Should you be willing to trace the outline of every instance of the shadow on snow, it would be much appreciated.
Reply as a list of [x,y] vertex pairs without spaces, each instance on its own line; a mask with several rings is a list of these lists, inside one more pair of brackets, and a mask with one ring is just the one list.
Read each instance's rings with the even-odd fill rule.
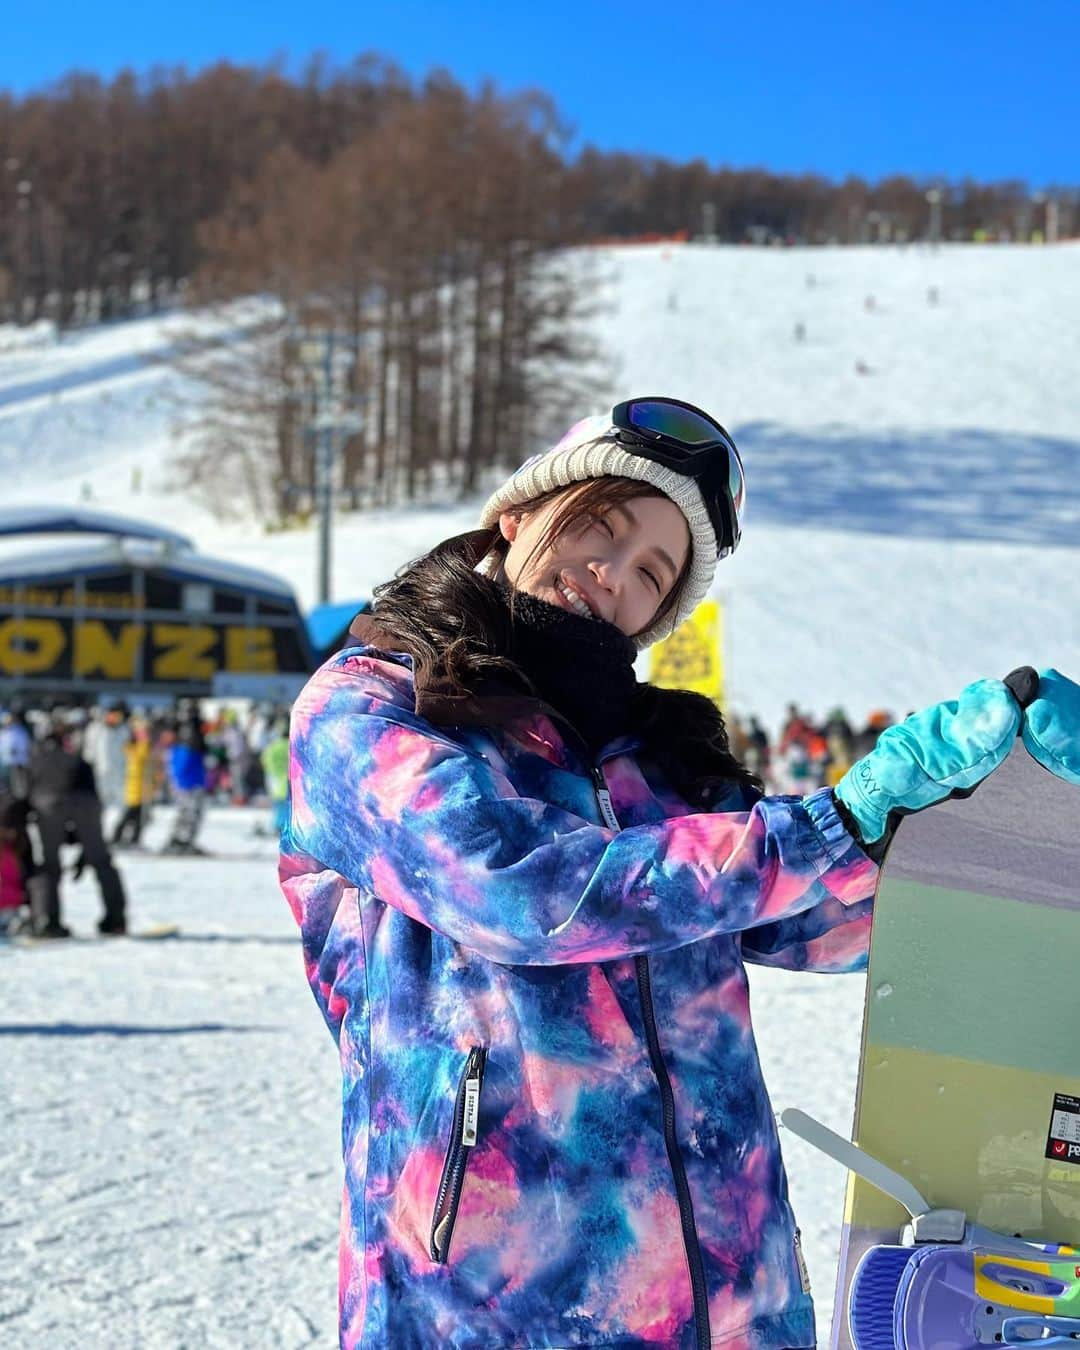
[[279,1031],[277,1027],[235,1025],[212,1022],[170,1026],[105,1023],[76,1024],[69,1022],[52,1023],[0,1024],[0,1036],[59,1036],[78,1037],[100,1035],[108,1035],[121,1037],[148,1035],[182,1035],[226,1032],[231,1033],[259,1033]]
[[1037,435],[978,429],[862,433],[842,425],[804,432],[772,422],[753,422],[740,425],[734,432],[747,466],[750,529],[754,522],[803,527],[811,526],[894,535],[1080,547],[1080,441]]

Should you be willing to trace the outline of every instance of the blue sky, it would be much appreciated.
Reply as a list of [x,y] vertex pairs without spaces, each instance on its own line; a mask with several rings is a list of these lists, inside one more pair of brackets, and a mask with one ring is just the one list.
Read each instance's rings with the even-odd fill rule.
[[157,63],[199,68],[219,58],[253,64],[284,56],[295,65],[316,49],[344,62],[365,49],[389,55],[414,76],[442,65],[471,87],[487,75],[507,90],[534,84],[552,93],[580,144],[657,153],[679,160],[701,156],[713,164],[879,178],[893,172],[988,180],[1020,177],[1034,186],[1080,183],[1080,109],[1075,90],[1080,51],[1080,0],[1042,0],[1034,6],[999,2],[823,3],[819,0],[648,4],[633,0],[563,0],[364,3],[327,1],[151,5],[107,0],[91,5],[46,2],[31,7],[32,21],[6,25],[0,52],[0,88],[20,94],[42,87],[75,67],[109,76],[127,65],[143,71]]

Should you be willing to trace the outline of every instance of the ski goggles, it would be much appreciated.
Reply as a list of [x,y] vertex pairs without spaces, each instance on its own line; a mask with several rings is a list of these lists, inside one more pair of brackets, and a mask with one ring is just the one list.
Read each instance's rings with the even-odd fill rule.
[[735,551],[741,538],[741,525],[746,496],[746,484],[741,458],[729,433],[715,420],[693,405],[669,398],[644,398],[625,401],[615,406],[611,414],[617,441],[630,453],[673,470],[694,480],[701,491],[717,540],[717,556],[722,559]]

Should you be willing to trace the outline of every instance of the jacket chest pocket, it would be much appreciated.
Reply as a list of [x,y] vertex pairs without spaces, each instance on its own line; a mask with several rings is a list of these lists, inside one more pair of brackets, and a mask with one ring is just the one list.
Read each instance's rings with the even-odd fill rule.
[[486,1049],[481,1046],[470,1050],[458,1087],[447,1150],[433,1213],[429,1245],[431,1259],[438,1264],[446,1264],[462,1191],[469,1154],[477,1142],[480,1095],[486,1061]]

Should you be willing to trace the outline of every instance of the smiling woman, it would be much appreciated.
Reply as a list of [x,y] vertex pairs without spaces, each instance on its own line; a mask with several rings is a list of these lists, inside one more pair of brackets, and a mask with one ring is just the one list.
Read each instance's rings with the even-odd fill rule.
[[478,530],[445,541],[375,591],[373,610],[352,625],[357,644],[327,661],[293,707],[293,816],[282,850],[281,883],[302,930],[309,983],[342,1053],[345,1186],[340,1268],[340,1344],[505,1346],[812,1347],[816,1333],[773,1120],[750,1029],[744,960],[833,971],[856,968],[864,957],[875,868],[843,823],[829,788],[806,798],[770,798],[731,754],[721,712],[702,696],[637,683],[636,652],[672,632],[708,592],[718,560],[738,546],[745,493],[741,461],[728,433],[703,411],[669,399],[635,399],[582,423],[511,476],[485,505]]
[[798,970],[846,971],[864,966],[880,843],[893,816],[977,783],[1007,752],[1021,715],[1005,683],[989,680],[889,731],[834,790],[770,798],[730,753],[721,712],[702,696],[637,683],[635,652],[672,631],[708,591],[718,560],[738,546],[745,492],[741,460],[727,432],[704,412],[669,399],[638,399],[587,420],[513,474],[484,506],[479,530],[445,541],[376,591],[373,611],[353,623],[358,644],[327,661],[295,704],[292,725],[293,812],[281,855],[281,884],[302,930],[309,983],[342,1055],[345,1180],[340,1261],[341,1346],[699,1347],[762,1350],[815,1345],[814,1316],[776,1131],[750,1023],[745,961]]

